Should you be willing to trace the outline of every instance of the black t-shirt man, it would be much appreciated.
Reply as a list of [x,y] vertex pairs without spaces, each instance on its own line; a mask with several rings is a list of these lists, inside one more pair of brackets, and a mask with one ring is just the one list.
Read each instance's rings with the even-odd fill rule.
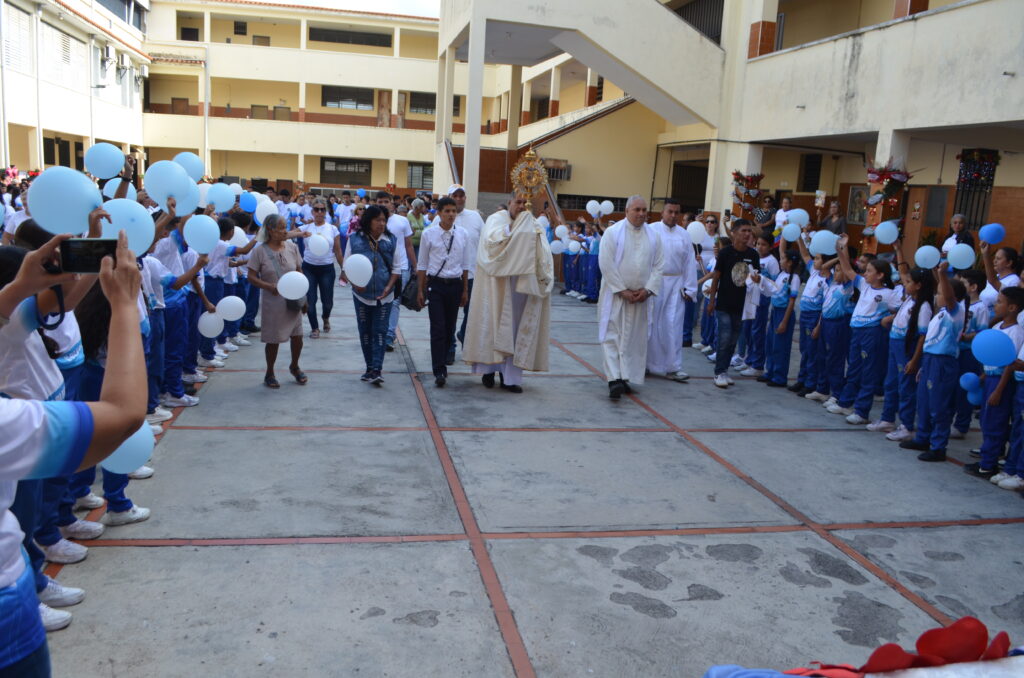
[[733,245],[729,245],[719,251],[715,265],[715,270],[721,272],[718,282],[715,310],[725,312],[734,315],[742,315],[746,292],[746,280],[752,269],[760,271],[760,256],[755,248],[748,246],[742,250],[738,249]]

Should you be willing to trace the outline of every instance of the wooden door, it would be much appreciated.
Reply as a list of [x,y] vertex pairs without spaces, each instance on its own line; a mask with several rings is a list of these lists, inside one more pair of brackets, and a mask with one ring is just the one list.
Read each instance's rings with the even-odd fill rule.
[[189,114],[189,98],[171,98],[171,113],[185,115]]
[[391,90],[378,90],[377,127],[390,127],[391,94]]

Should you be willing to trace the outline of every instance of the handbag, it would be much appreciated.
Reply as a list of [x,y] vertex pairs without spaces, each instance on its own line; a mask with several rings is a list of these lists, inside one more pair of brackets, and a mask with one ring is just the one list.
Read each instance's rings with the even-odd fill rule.
[[[294,312],[298,311],[304,314],[309,310],[305,300],[295,299],[296,300],[286,299],[285,301],[287,310]],[[269,256],[276,275],[279,281],[282,276],[280,265],[276,254],[271,252]]]
[[401,305],[411,310],[418,312],[423,309],[418,304],[418,297],[419,289],[417,275],[412,275],[400,294],[400,301]]

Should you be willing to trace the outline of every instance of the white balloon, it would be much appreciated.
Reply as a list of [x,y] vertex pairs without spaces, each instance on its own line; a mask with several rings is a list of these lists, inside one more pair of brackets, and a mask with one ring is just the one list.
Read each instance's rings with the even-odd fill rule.
[[207,338],[216,338],[223,331],[224,325],[224,319],[215,313],[204,312],[200,317],[197,323],[200,334]]
[[578,254],[581,248],[581,243],[576,240],[571,240],[569,244],[568,249],[571,254]]
[[600,215],[601,209],[601,205],[598,201],[594,200],[590,200],[586,205],[586,211],[592,216],[596,217]]
[[556,238],[560,240],[568,235],[568,228],[564,224],[556,227],[555,231],[554,231]]
[[270,201],[258,204],[254,213],[254,217],[257,223],[262,226],[263,222],[267,216],[278,213],[276,206]]
[[706,232],[704,227],[700,222],[694,221],[687,226],[687,231],[694,245],[702,245],[705,238]]
[[565,251],[565,247],[564,243],[560,240],[555,240],[550,244],[550,248],[553,255],[560,255]]
[[297,300],[305,297],[309,287],[309,282],[305,275],[297,271],[289,271],[280,278],[277,284],[277,289],[280,295],[286,299],[291,300]]
[[201,183],[198,184],[199,196],[199,202],[198,207],[204,208],[208,205],[207,198],[207,193],[211,184]]
[[354,254],[345,259],[343,267],[346,276],[351,283],[358,287],[365,287],[372,277],[373,269],[372,263],[366,256],[359,254]]
[[324,256],[330,252],[330,244],[326,238],[318,234],[314,234],[306,241],[306,246],[314,256]]
[[244,316],[246,308],[245,302],[239,297],[235,296],[225,296],[216,304],[216,315],[226,321],[234,321],[239,320]]
[[606,200],[601,203],[600,208],[601,215],[609,215],[615,211],[614,204],[610,200]]
[[241,195],[244,190],[239,183],[233,183],[229,185],[233,192],[236,197]]
[[266,194],[262,193],[257,193],[257,199],[258,203],[269,202],[267,203],[272,203],[271,199]]
[[229,244],[235,247],[243,247],[247,245],[249,241],[244,230],[236,225],[233,234],[229,241]]

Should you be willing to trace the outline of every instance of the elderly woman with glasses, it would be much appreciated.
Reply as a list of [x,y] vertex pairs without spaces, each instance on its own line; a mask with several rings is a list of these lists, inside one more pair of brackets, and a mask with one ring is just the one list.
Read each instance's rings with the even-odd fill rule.
[[345,252],[345,260],[355,254],[364,255],[372,264],[372,273],[370,279],[363,287],[352,284],[354,305],[361,346],[367,370],[360,379],[378,386],[383,384],[382,369],[390,314],[395,294],[395,287],[407,260],[405,248],[397,246],[397,237],[386,229],[389,214],[388,209],[374,205],[366,208],[361,218],[359,230],[350,235]]
[[280,296],[277,287],[278,280],[286,273],[292,271],[302,272],[302,259],[297,246],[288,235],[286,220],[278,215],[272,214],[265,218],[257,238],[260,244],[251,252],[248,263],[250,284],[261,289],[261,340],[265,344],[266,370],[264,385],[274,389],[281,387],[275,377],[274,368],[280,344],[289,341],[291,350],[290,372],[300,386],[306,384],[309,380],[299,367],[299,359],[303,345],[302,308]]
[[333,306],[333,283],[336,273],[334,262],[342,263],[342,253],[339,230],[327,220],[327,204],[321,199],[316,199],[312,205],[313,222],[303,226],[302,230],[310,236],[318,235],[325,239],[331,248],[326,254],[315,254],[307,241],[303,257],[302,269],[309,282],[309,288],[307,294],[307,315],[311,329],[311,338],[315,339],[320,337],[316,307],[319,295],[322,306],[323,332],[327,333],[331,332],[330,317]]

